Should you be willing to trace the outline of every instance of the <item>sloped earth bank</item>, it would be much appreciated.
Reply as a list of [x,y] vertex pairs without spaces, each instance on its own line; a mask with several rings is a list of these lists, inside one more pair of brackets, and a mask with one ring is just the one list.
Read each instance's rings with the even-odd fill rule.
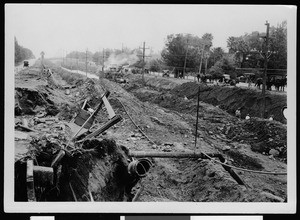
[[[49,200],[71,201],[75,198],[80,201],[91,200],[90,191],[95,201],[130,201],[135,193],[143,186],[144,189],[137,200],[149,202],[156,201],[232,202],[283,202],[287,200],[287,180],[285,175],[268,175],[235,170],[246,185],[239,185],[222,166],[208,159],[174,158],[151,158],[152,166],[147,176],[141,179],[130,179],[126,168],[132,158],[128,157],[127,151],[190,152],[221,153],[230,164],[240,167],[259,171],[286,172],[286,126],[278,122],[253,118],[249,121],[239,120],[222,109],[200,101],[200,108],[197,146],[195,146],[196,101],[188,95],[178,96],[175,89],[167,91],[156,88],[144,86],[139,75],[129,75],[126,79],[127,83],[119,84],[106,79],[92,80],[72,74],[72,76],[53,64],[46,63],[47,67],[53,70],[55,79],[64,86],[77,85],[67,93],[65,89],[51,88],[46,80],[38,79],[40,75],[40,66],[37,62],[35,67],[30,68],[28,73],[21,73],[16,77],[16,124],[21,124],[25,117],[28,121],[28,126],[36,132],[17,131],[15,138],[16,164],[21,163],[27,158],[36,158],[36,163],[47,166],[70,138],[70,132],[67,123],[80,108],[82,99],[90,97],[94,107],[105,90],[111,91],[109,99],[116,114],[122,115],[123,120],[92,141],[82,145],[82,150],[65,157],[57,168],[61,172],[57,172],[59,179],[56,189],[54,198],[47,197],[51,189],[43,188],[41,194]],[[97,115],[94,129],[101,126],[108,118],[103,108]],[[28,99],[29,103],[20,101],[26,95],[31,96],[26,89],[34,91],[43,96],[42,103],[38,98]],[[16,168],[16,183],[21,174]],[[137,126],[146,134],[147,138],[140,132]],[[51,105],[54,111],[46,112]],[[44,118],[54,120],[40,120]],[[68,187],[70,182],[73,188]],[[37,116],[44,115],[41,119]],[[263,133],[259,132],[257,126]]]

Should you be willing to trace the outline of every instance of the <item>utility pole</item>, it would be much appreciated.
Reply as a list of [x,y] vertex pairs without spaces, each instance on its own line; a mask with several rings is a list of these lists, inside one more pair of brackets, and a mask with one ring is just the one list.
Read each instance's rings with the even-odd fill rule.
[[144,83],[144,79],[145,65],[145,57],[149,57],[145,55],[145,51],[146,49],[150,49],[151,48],[146,48],[145,46],[145,42],[143,42],[143,48],[139,48],[139,49],[143,49],[142,60],[143,58],[143,62],[142,75],[143,81]]
[[100,65],[100,56],[101,52],[100,54],[100,49],[99,47],[99,52],[97,64],[98,64],[99,67]]
[[187,40],[187,44],[185,56],[184,65],[183,72],[183,76],[182,76],[184,79],[186,67],[186,63],[188,50],[188,45],[189,47],[188,42],[188,38]]
[[77,64],[77,74],[78,72],[78,51],[76,51],[76,56],[77,60],[76,58]]
[[269,25],[270,25],[267,20],[265,25],[267,26],[265,41],[264,56],[264,67],[263,84],[262,90],[263,104],[263,109],[261,115],[262,118],[265,118],[266,102],[265,92],[266,88],[267,69],[268,59],[268,55],[269,37]]
[[105,58],[105,51],[103,47],[103,55],[102,59],[103,59],[102,72],[104,72],[104,68]]
[[201,57],[199,69],[199,75],[201,73],[202,63],[203,57],[204,55],[205,43],[204,43],[201,54]]
[[208,51],[205,55],[205,76],[207,73],[207,66],[209,57],[209,53]]
[[86,65],[86,78],[87,76],[87,50],[89,49],[86,49],[86,63],[85,61]]

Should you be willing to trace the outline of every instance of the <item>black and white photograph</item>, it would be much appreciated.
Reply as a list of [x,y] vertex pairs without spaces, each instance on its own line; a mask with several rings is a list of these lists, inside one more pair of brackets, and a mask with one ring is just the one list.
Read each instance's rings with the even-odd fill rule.
[[4,212],[87,212],[110,213],[295,213],[296,207],[296,5],[282,5],[119,4],[5,4],[5,83]]

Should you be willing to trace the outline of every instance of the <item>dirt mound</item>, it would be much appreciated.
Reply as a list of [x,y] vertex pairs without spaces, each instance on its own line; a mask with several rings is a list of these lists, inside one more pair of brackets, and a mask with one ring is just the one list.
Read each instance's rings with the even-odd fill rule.
[[287,127],[278,122],[274,121],[263,120],[258,118],[251,118],[251,120],[248,120],[242,123],[238,123],[233,126],[231,126],[228,130],[224,132],[227,136],[229,138],[233,141],[241,141],[246,142],[250,144],[253,151],[262,153],[268,155],[272,155],[280,158],[286,162],[287,156]]
[[[236,109],[241,108],[241,117],[244,118],[248,114],[253,117],[260,117],[263,105],[263,100],[261,94],[261,92],[253,90],[236,87],[209,86],[203,84],[199,84],[194,82],[188,82],[178,86],[171,90],[171,93],[177,96],[182,97],[186,96],[189,99],[197,97],[198,89],[200,86],[200,100],[214,105],[217,105],[231,114],[234,114]],[[285,123],[287,123],[282,114],[282,108],[287,104],[286,96],[281,95],[271,94],[266,91],[266,116],[273,115],[275,120]]]
[[33,110],[38,106],[42,106],[46,107],[46,110],[48,115],[55,115],[59,112],[58,108],[54,105],[54,103],[49,97],[47,93],[41,93],[37,91],[31,89],[25,88],[16,88],[15,97],[15,115],[30,114],[34,114],[38,113]]
[[[198,87],[190,85],[185,88],[186,93],[180,92],[179,83],[173,82],[163,79],[164,83],[158,83],[154,80],[148,81],[157,86],[163,85],[166,89],[145,85],[141,76],[131,76],[133,81],[120,84],[105,79],[91,80],[80,78],[76,82],[76,75],[69,73],[70,76],[58,67],[53,67],[53,72],[59,83],[66,85],[69,89],[51,89],[44,85],[36,88],[39,93],[45,92],[61,111],[56,117],[46,118],[31,127],[40,132],[30,144],[36,151],[30,151],[29,157],[38,161],[33,163],[48,166],[70,139],[71,134],[64,120],[69,119],[73,113],[81,108],[82,101],[89,98],[93,105],[99,103],[99,96],[105,91],[110,91],[109,100],[116,114],[122,115],[123,120],[102,134],[79,145],[73,143],[63,149],[67,152],[65,156],[55,168],[55,182],[58,187],[44,188],[37,192],[42,195],[41,200],[82,201],[88,201],[92,199],[96,201],[131,201],[134,193],[141,192],[139,201],[196,201],[203,202],[207,201],[242,202],[267,202],[272,201],[283,202],[286,197],[286,176],[267,176],[241,171],[235,171],[245,183],[247,187],[238,184],[224,168],[213,160],[201,159],[150,158],[153,166],[140,183],[135,177],[129,175],[129,164],[134,161],[128,156],[127,151],[150,151],[178,153],[183,152],[199,151],[222,154],[229,164],[255,170],[284,171],[287,166],[276,158],[271,159],[267,156],[251,151],[250,139],[238,139],[238,125],[241,132],[245,133],[257,124],[249,125],[243,119],[239,125],[239,120],[221,109],[201,101],[197,135],[198,141],[195,147],[196,101]],[[96,129],[108,120],[106,113],[96,115],[95,126],[90,130]],[[214,88],[201,87],[202,93],[207,92],[207,98],[214,99],[208,95]],[[26,114],[25,118],[34,117]]]
[[[126,200],[130,201],[133,197],[130,191],[140,178],[127,172],[127,168],[130,160],[126,153],[128,151],[125,147],[116,145],[115,141],[106,139],[102,140],[92,139],[84,142],[81,149],[73,151],[65,150],[66,154],[57,167],[54,167],[55,173],[54,183],[48,186],[40,186],[36,183],[36,197],[38,201],[91,201],[92,198],[96,201],[122,201]],[[26,160],[31,158],[35,160],[34,165],[37,166],[50,167],[52,162],[61,150],[61,145],[52,143],[45,137],[32,140],[32,150],[25,159],[19,160],[15,163],[16,171],[16,201],[27,201],[26,189],[24,187],[26,187],[25,178],[22,174],[26,173]]]

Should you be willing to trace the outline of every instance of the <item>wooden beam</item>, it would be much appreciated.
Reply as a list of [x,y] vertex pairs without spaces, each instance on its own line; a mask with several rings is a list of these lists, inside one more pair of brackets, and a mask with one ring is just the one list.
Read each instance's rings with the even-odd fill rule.
[[105,96],[102,98],[104,103],[109,115],[109,119],[111,119],[116,115],[109,102]]
[[33,160],[27,160],[27,166],[26,175],[27,191],[27,198],[29,202],[33,202],[36,201],[34,186],[34,182],[33,169]]

